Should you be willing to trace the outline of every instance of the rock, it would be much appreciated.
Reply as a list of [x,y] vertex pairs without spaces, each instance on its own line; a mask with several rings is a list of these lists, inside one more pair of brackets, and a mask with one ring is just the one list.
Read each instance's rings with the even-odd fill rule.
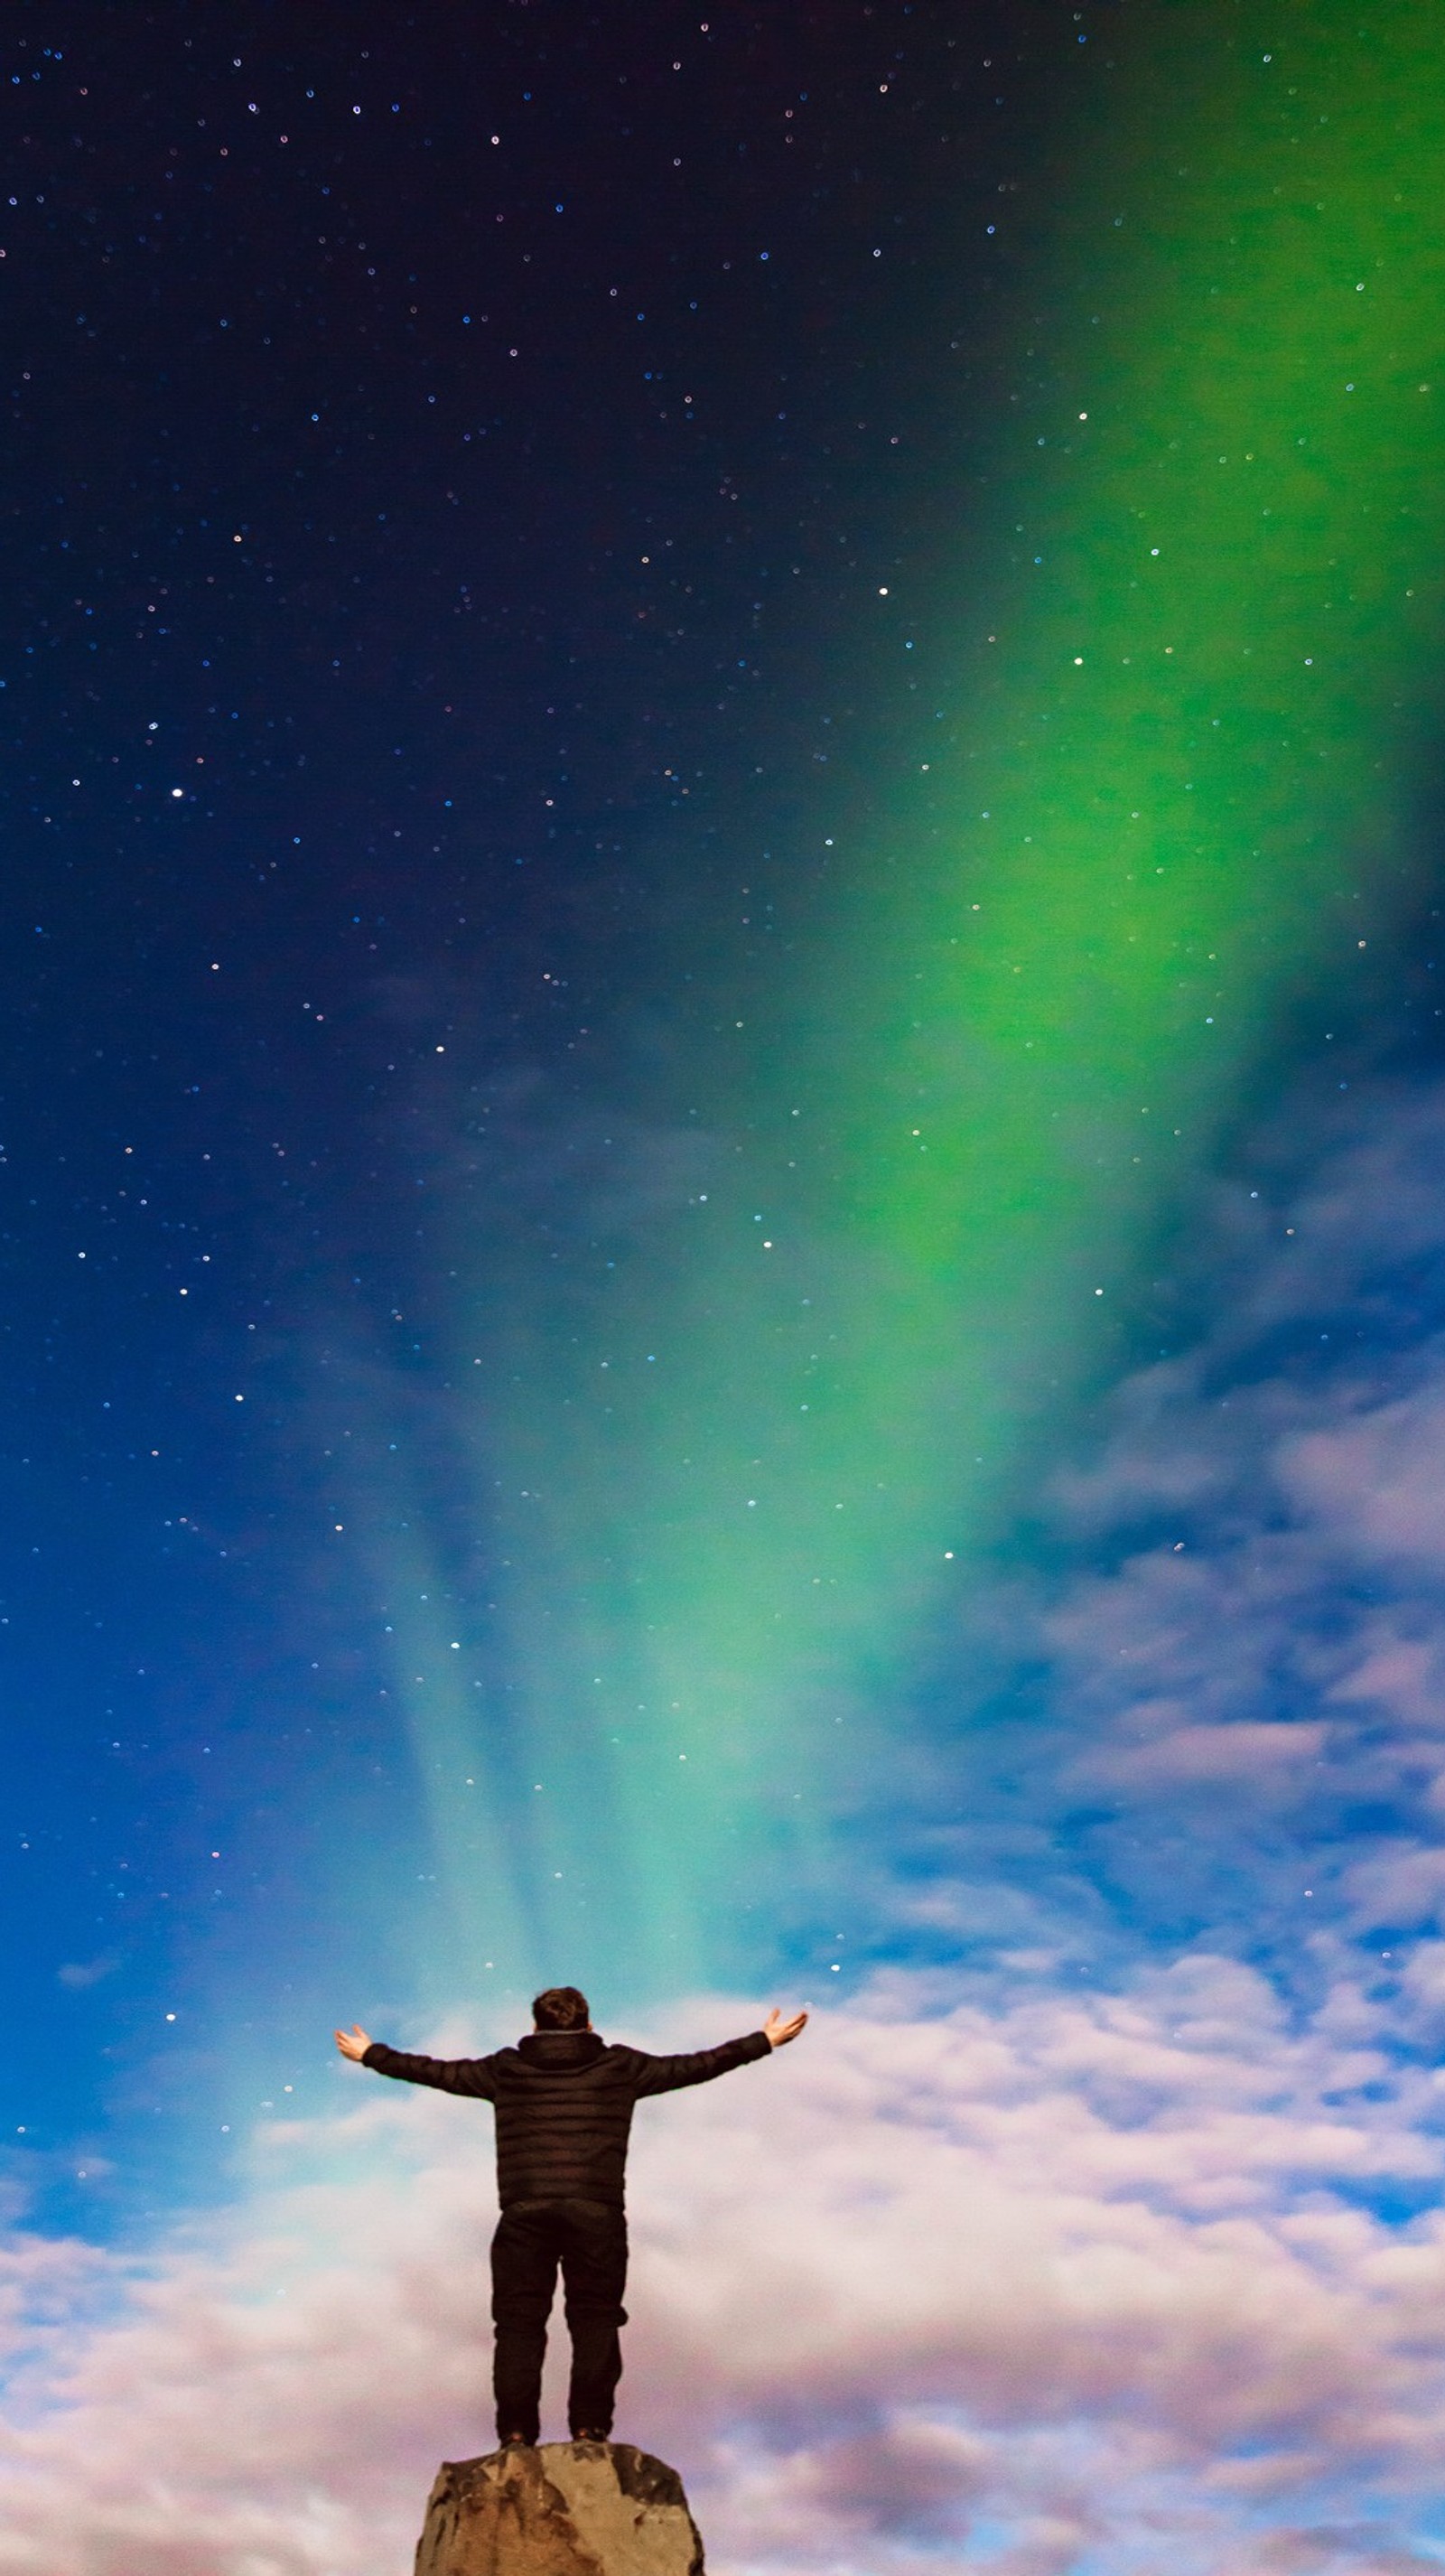
[[505,2449],[470,2461],[443,2464],[430,2496],[414,2576],[703,2576],[703,2545],[676,2471],[630,2444],[580,2442]]

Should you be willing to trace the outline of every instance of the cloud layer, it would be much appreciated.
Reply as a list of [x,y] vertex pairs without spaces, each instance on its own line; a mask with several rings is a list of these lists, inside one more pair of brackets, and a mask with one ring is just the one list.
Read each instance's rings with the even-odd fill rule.
[[[820,2019],[789,2056],[640,2114],[634,2188],[636,2253],[622,2431],[684,2468],[717,2570],[984,2568],[1026,2576],[1083,2568],[1391,2570],[1414,2565],[1382,2503],[1378,2531],[1361,2527],[1361,2495],[1395,2496],[1431,2476],[1445,2433],[1445,2231],[1434,2214],[1398,2228],[1359,2204],[1361,2190],[1438,2185],[1441,2088],[1429,2070],[1402,2076],[1373,2040],[1363,1995],[1296,2029],[1263,1979],[1235,1962],[1197,1953],[1113,1996],[1035,1995],[933,2015],[906,1980]],[[246,2201],[140,2264],[14,2239],[6,2270],[8,2330],[19,2351],[0,2484],[0,2569],[34,2576],[389,2576],[408,2561],[436,2457],[487,2448],[484,2248],[491,2215],[486,2111],[340,2074],[335,2117],[259,2132]],[[668,2036],[734,2026],[749,2016],[709,1998]]]
[[964,1667],[987,1671],[1002,1721],[964,1735],[950,1755],[968,1794],[933,1772],[918,1835],[928,1888],[915,1898],[914,1920],[963,1933],[955,1878],[989,1879],[1002,1935],[1096,1955],[1098,1946],[1218,1945],[1263,1963],[1304,2001],[1315,1999],[1332,1954],[1324,1931],[1371,1943],[1377,1970],[1398,1971],[1401,1940],[1433,1924],[1445,1882],[1445,1406],[1445,1089],[1382,1081],[1334,1102],[1324,1119],[1299,1104],[1241,1154],[1242,1171],[1195,1208],[1174,1276],[1152,1286],[1167,1352],[1130,1374],[1099,1412],[1090,1443],[1054,1481],[998,1583],[973,1601]]

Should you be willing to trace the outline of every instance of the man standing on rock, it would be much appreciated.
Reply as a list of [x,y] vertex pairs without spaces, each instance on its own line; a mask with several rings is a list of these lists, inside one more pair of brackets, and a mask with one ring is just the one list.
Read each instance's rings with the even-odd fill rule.
[[774,2009],[762,2029],[708,2050],[662,2057],[606,2042],[592,2029],[587,1999],[573,1986],[548,1989],[534,1999],[534,2030],[512,2047],[475,2059],[444,2061],[374,2043],[360,2027],[334,2033],[341,2054],[385,2075],[495,2104],[500,2219],[492,2243],[494,2382],[499,2443],[534,2446],[539,2439],[541,2376],[559,2262],[573,2350],[568,2419],[573,2440],[608,2440],[612,2430],[615,2392],[622,2368],[620,2342],[628,2251],[624,2196],[626,2157],[634,2105],[645,2097],[704,2083],[793,2041],[806,2024],[805,2011],[786,2020]]

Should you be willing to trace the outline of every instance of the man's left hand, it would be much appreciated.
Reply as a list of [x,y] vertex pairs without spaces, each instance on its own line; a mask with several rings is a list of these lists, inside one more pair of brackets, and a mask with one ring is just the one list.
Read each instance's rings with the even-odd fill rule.
[[808,2019],[807,2011],[801,2011],[785,2021],[778,2009],[774,2008],[769,2014],[763,2027],[770,2046],[774,2050],[795,2040],[805,2026]]

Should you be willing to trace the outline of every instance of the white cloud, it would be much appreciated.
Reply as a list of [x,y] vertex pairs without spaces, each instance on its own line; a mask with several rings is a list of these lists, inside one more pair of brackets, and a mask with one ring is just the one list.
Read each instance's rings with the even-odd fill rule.
[[[1091,2563],[1131,2569],[1141,2532],[1172,2569],[1262,2568],[1245,2534],[1340,2490],[1423,2480],[1445,2434],[1445,2231],[1434,2219],[1394,2232],[1355,2203],[1362,2182],[1439,2176],[1438,2089],[1354,2042],[1291,2026],[1265,1982],[1234,1962],[1196,1956],[1116,1994],[1070,1999],[1044,1988],[1008,2007],[918,2019],[897,1979],[872,2009],[823,2016],[789,2056],[638,2114],[629,2370],[620,2429],[683,2467],[718,2575],[962,2566],[1041,2576]],[[333,2120],[260,2132],[244,2203],[155,2247],[138,2263],[14,2240],[10,2281],[53,2316],[16,2372],[0,2475],[0,2569],[17,2576],[300,2576],[389,2576],[407,2562],[436,2458],[488,2447],[485,2250],[490,2218],[490,2117],[480,2108],[358,2078]],[[666,2038],[745,2021],[710,2000]],[[1337,2562],[1354,2573],[1394,2563],[1342,2539]],[[98,2268],[111,2312],[93,2314]],[[93,2312],[67,2314],[68,2286]]]
[[1276,1467],[1282,1489],[1320,1528],[1331,1530],[1352,1553],[1438,1577],[1445,1571],[1445,1349],[1435,1344],[1418,1356],[1422,1381],[1396,1402],[1372,1403],[1363,1394],[1359,1410],[1331,1424],[1287,1438],[1280,1445]]
[[[1034,1901],[1035,1935],[1058,1939],[1071,1918],[1084,1946],[1107,1936],[1102,1892],[1125,1897],[1134,1940],[1208,1938],[1294,1961],[1307,1989],[1325,1919],[1356,1937],[1439,1928],[1445,1903],[1445,1349],[1436,1328],[1445,1262],[1445,1086],[1360,1085],[1324,1131],[1294,1113],[1244,1154],[1249,1175],[1216,1191],[1189,1234],[1196,1333],[1124,1381],[1102,1409],[1093,1447],[1054,1481],[1049,1535],[1058,1552],[1052,1588],[1009,1592],[1006,1616],[979,1615],[981,1654],[1006,1675],[1010,1650],[1027,1671],[1028,1725],[999,1731],[998,1794],[972,1794],[973,1915],[987,1914],[980,1872]],[[916,1925],[949,1921],[947,1887],[925,1884],[907,1898]]]
[[[1234,1785],[1254,1796],[1267,1795],[1289,1766],[1318,1758],[1327,1736],[1322,1724],[1235,1721],[1221,1725],[1195,1725],[1181,1719],[1177,1706],[1166,1705],[1163,1729],[1135,1745],[1116,1741],[1096,1753],[1082,1756],[1076,1768],[1081,1776],[1128,1786]],[[1143,1732],[1161,1711],[1147,1705],[1132,1712],[1132,1721]]]
[[115,1973],[122,1963],[120,1954],[112,1952],[101,1955],[87,1962],[72,1962],[62,1964],[57,1971],[58,1982],[69,1989],[85,1990]]

